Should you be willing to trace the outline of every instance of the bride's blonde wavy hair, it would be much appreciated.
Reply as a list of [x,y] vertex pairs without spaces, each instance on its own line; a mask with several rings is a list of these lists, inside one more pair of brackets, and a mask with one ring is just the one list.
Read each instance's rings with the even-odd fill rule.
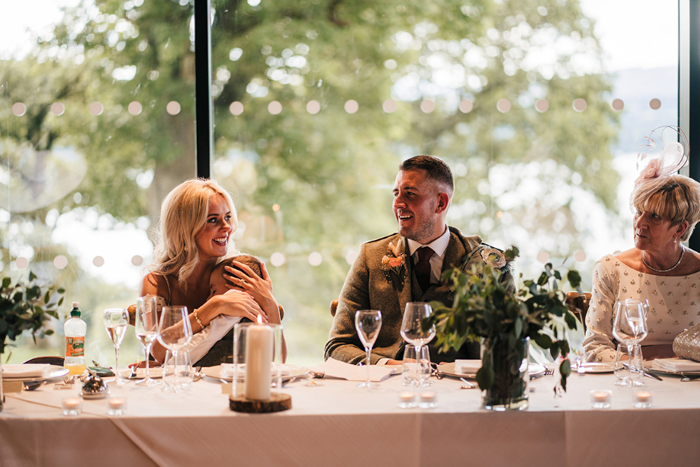
[[226,201],[234,221],[234,227],[237,223],[235,206],[229,193],[220,187],[217,182],[207,179],[192,179],[184,182],[172,190],[163,201],[158,225],[155,232],[156,244],[154,250],[154,264],[150,267],[151,272],[157,275],[176,274],[181,287],[186,287],[186,281],[191,275],[199,260],[199,254],[196,242],[196,235],[207,222],[209,200],[214,196],[222,196]]

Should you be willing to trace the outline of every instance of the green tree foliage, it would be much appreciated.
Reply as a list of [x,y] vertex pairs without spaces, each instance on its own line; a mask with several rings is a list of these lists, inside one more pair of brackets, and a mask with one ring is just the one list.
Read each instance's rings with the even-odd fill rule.
[[[605,208],[612,209],[618,179],[611,167],[610,143],[615,139],[617,120],[608,103],[610,84],[601,71],[600,52],[591,21],[583,16],[577,1],[543,0],[396,1],[380,0],[264,0],[255,6],[241,0],[213,0],[212,51],[216,149],[214,176],[234,194],[242,226],[238,246],[264,256],[281,249],[290,258],[285,269],[275,273],[276,293],[293,306],[323,308],[338,293],[348,267],[344,255],[362,240],[390,233],[395,227],[390,211],[390,188],[401,158],[426,152],[446,158],[455,170],[457,186],[450,222],[467,232],[502,237],[504,241],[522,244],[513,232],[544,235],[551,225],[561,225],[551,239],[571,251],[579,247],[584,226],[575,224],[571,204],[574,191],[587,193]],[[81,208],[111,214],[115,221],[132,222],[143,216],[156,220],[162,198],[177,184],[194,175],[194,57],[191,2],[170,0],[91,0],[66,10],[64,18],[27,58],[0,63],[0,119],[3,123],[0,153],[12,171],[22,147],[73,168],[82,159],[77,198],[57,190],[53,202],[32,211],[40,223],[50,207],[64,212]],[[310,275],[305,258],[313,250],[325,255],[315,284],[301,284]],[[536,201],[514,194],[534,178],[544,186]],[[14,102],[25,102],[27,115],[16,118],[11,109]],[[56,100],[65,104],[65,113],[58,117],[47,110]],[[572,102],[579,97],[587,101],[585,112],[573,111]],[[178,101],[181,110],[174,115],[164,111],[169,101]],[[505,114],[496,108],[500,99],[508,99],[512,108]],[[550,109],[538,113],[534,103],[546,98]],[[358,103],[357,113],[348,113],[344,106],[349,99]],[[58,148],[71,148],[75,157],[58,157]],[[233,116],[230,105],[240,101],[244,112]],[[275,100],[283,110],[274,116],[267,108]],[[87,110],[97,101],[104,107],[98,116]],[[307,111],[311,100],[321,105],[318,114]],[[397,109],[388,113],[382,106],[389,99]],[[37,162],[33,171],[52,179]],[[435,103],[434,110],[420,107],[425,99]],[[474,109],[458,106],[467,99]],[[142,105],[136,116],[132,102]]]

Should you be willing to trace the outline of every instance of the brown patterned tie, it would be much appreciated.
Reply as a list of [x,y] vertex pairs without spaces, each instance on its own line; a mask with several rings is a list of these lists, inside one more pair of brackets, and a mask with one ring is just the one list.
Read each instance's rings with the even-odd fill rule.
[[430,258],[433,256],[434,252],[430,247],[422,247],[417,250],[418,254],[418,260],[415,264],[415,271],[418,282],[423,292],[427,290],[430,285],[431,268],[430,263]]

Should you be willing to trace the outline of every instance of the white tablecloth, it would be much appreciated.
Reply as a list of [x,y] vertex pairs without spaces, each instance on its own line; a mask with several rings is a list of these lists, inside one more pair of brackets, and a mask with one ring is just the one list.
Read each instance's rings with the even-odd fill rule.
[[[121,417],[107,417],[107,401],[83,401],[83,414],[75,419],[61,416],[60,399],[78,393],[78,386],[73,390],[55,390],[48,384],[31,393],[8,394],[4,410],[0,415],[0,464],[4,466],[46,465],[160,465],[165,466],[252,465],[444,466],[455,465],[530,465],[541,462],[551,465],[690,465],[700,460],[700,382],[681,383],[677,377],[665,377],[663,382],[645,378],[646,388],[654,391],[654,408],[641,410],[633,407],[633,390],[614,386],[613,375],[572,375],[569,381],[569,391],[562,397],[553,397],[554,377],[543,377],[531,382],[530,408],[523,412],[493,413],[482,410],[480,391],[460,389],[461,382],[453,379],[433,380],[439,403],[436,409],[399,409],[397,393],[403,390],[400,376],[392,377],[375,390],[359,389],[352,382],[322,379],[313,388],[296,381],[283,389],[292,396],[293,409],[275,414],[239,414],[231,411],[218,383],[204,380],[194,384],[190,391],[182,395],[164,394],[157,388],[111,388],[113,393],[128,397],[128,414]],[[589,393],[593,389],[612,389],[613,397],[611,410],[591,410]]]

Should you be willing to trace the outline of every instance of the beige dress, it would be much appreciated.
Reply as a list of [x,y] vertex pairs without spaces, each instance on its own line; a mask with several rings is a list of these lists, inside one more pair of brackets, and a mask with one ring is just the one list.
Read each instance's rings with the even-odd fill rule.
[[684,276],[662,276],[643,273],[629,267],[613,256],[605,255],[594,266],[592,295],[586,320],[587,328],[586,337],[583,344],[588,361],[605,362],[614,361],[616,344],[612,331],[615,301],[631,298],[647,299],[651,308],[647,319],[649,331],[642,345],[672,344],[673,340],[678,334],[700,322],[700,272]]

